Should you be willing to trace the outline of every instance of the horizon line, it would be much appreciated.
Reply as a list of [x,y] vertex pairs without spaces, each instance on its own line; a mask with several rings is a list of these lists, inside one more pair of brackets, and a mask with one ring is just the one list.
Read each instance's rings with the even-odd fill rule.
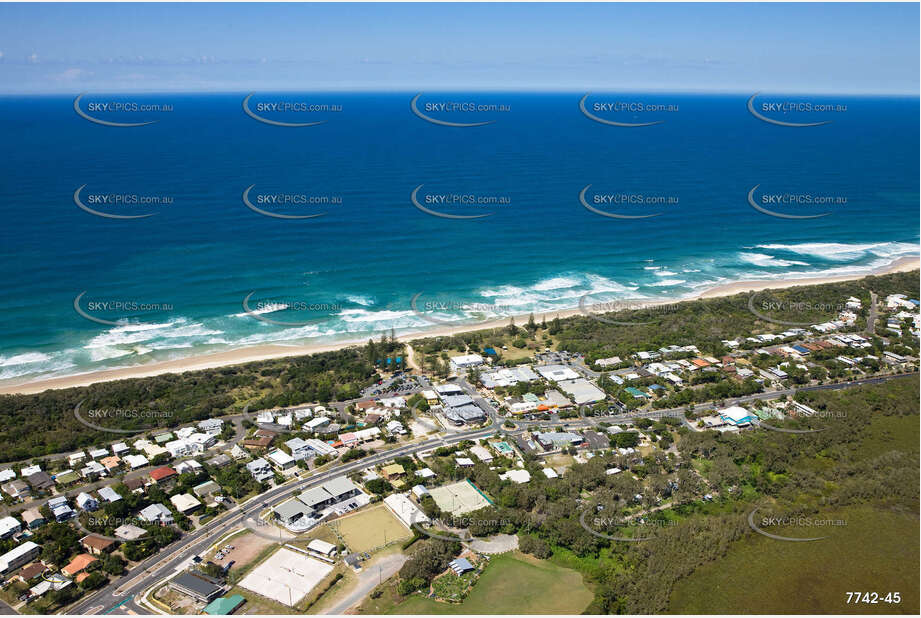
[[315,89],[263,88],[201,90],[183,89],[131,89],[127,90],[85,89],[42,91],[20,91],[0,92],[0,97],[76,96],[80,94],[133,95],[142,94],[149,95],[170,94],[193,95],[245,95],[251,93],[332,93],[412,95],[423,93],[477,94],[632,94],[679,95],[730,95],[751,96],[755,94],[767,96],[842,96],[865,97],[921,97],[921,91],[850,91],[764,90],[721,89],[705,90],[683,89],[639,89],[635,88],[617,89],[595,87],[575,88],[520,87],[516,88],[482,87],[455,88],[438,87],[422,88],[417,87],[381,88],[338,88],[329,86]]

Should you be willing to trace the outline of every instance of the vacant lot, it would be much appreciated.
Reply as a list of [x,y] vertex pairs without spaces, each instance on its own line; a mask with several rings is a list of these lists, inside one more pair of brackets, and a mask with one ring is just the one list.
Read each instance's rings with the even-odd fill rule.
[[[917,614],[919,609],[918,529],[919,521],[917,514],[891,512],[865,507],[853,507],[820,515],[846,521],[846,526],[821,531],[829,538],[812,542],[783,542],[753,534],[736,543],[724,558],[700,567],[689,577],[676,585],[670,601],[670,612],[682,614],[713,613],[721,614],[750,613],[756,609],[758,613],[838,614],[867,613],[891,614],[902,613]],[[846,604],[848,591],[878,592],[883,597],[889,592],[900,592],[901,604]],[[776,534],[797,535],[772,529]]]
[[516,552],[494,557],[465,600],[458,604],[441,603],[418,595],[412,596],[387,612],[393,614],[579,614],[588,606],[593,597],[578,572],[525,556]]
[[352,552],[366,552],[397,540],[406,539],[411,536],[411,532],[393,516],[386,506],[381,504],[361,511],[355,514],[329,522],[329,526],[336,528]]
[[[244,567],[261,555],[266,548],[276,544],[271,540],[248,531],[233,536],[219,544],[218,548],[204,557],[223,567],[233,561],[235,570]],[[225,554],[224,558],[216,560],[215,555],[219,549],[232,544],[234,549]]]

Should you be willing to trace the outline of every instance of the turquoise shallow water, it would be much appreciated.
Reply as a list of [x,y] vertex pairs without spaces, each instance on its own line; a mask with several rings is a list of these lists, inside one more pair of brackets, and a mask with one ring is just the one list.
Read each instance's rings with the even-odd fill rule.
[[[464,129],[430,123],[411,113],[414,94],[293,93],[253,96],[251,109],[259,103],[305,101],[326,105],[326,111],[261,114],[281,122],[326,121],[316,126],[292,128],[260,123],[242,112],[243,93],[207,95],[84,96],[82,111],[101,101],[169,104],[170,112],[92,113],[111,121],[160,120],[144,127],[119,128],[95,124],[75,114],[72,97],[0,97],[0,132],[3,136],[0,247],[5,319],[0,322],[0,380],[28,379],[137,364],[248,345],[361,339],[392,328],[401,333],[442,324],[574,307],[584,295],[591,303],[630,298],[682,297],[732,280],[812,276],[866,271],[918,250],[918,98],[823,97],[846,110],[776,117],[789,121],[833,120],[822,127],[790,128],[763,122],[748,112],[744,95],[593,94],[586,108],[603,119],[632,123],[665,120],[659,125],[625,128],[590,120],[579,109],[580,94],[441,93],[421,96],[416,107],[437,120],[493,123]],[[755,204],[782,214],[832,214],[798,221],[768,216],[749,205],[748,195],[755,185]],[[602,102],[641,102],[660,111],[607,111]],[[491,111],[445,112],[436,103],[470,101]],[[97,216],[76,206],[74,192],[83,205],[104,214],[157,214],[131,221]],[[828,204],[782,203],[773,196],[830,196]],[[248,186],[250,206],[274,214],[324,214],[310,219],[281,219],[257,213],[241,199]],[[461,220],[437,217],[416,208],[410,198],[418,185],[418,205],[441,214],[491,216]],[[589,210],[579,200],[585,186],[587,205],[608,214],[660,216],[642,219],[610,218]],[[130,203],[131,196],[160,198],[160,204]],[[115,195],[129,196],[128,203],[105,203]]]

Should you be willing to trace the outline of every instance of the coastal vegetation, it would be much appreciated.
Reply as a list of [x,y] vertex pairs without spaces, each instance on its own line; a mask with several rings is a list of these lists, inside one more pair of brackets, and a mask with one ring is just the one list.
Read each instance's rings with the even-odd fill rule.
[[[374,383],[385,360],[402,353],[403,347],[391,333],[367,344],[329,352],[260,361],[226,367],[106,382],[39,393],[0,396],[0,462],[24,460],[113,441],[118,435],[89,427],[78,420],[73,409],[107,411],[107,415],[90,419],[94,424],[113,429],[146,431],[239,412],[314,402],[342,401],[358,397],[362,388]],[[750,293],[692,301],[598,315],[621,323],[613,324],[584,315],[510,324],[506,327],[460,333],[451,336],[422,338],[411,342],[418,362],[438,374],[446,374],[449,354],[493,348],[500,364],[515,364],[547,346],[584,354],[586,362],[617,355],[627,358],[634,353],[677,343],[697,345],[702,353],[719,356],[726,352],[723,340],[778,330],[778,325],[758,318],[749,308]],[[866,320],[871,290],[881,297],[898,292],[918,296],[918,271],[867,277],[857,280],[766,291],[757,295],[759,312],[767,305],[771,319],[801,321],[831,318],[828,307],[835,307],[852,294],[863,302],[859,320]],[[723,381],[663,397],[656,402],[657,407],[683,405],[747,394],[757,389],[752,383]],[[640,404],[621,388],[603,380],[601,386],[632,409]],[[895,339],[890,351],[918,352],[918,340],[905,336]],[[831,377],[843,374],[833,359],[828,358],[825,369]],[[521,338],[527,345],[517,353],[513,343]]]
[[[76,415],[102,427],[121,430],[137,430],[138,435],[153,429],[176,426],[213,417],[241,413],[245,407],[255,410],[313,402],[324,402],[356,398],[377,374],[372,357],[386,356],[402,346],[389,340],[374,342],[374,347],[353,347],[310,355],[268,360],[227,367],[97,383],[88,386],[46,391],[41,393],[0,396],[0,442],[5,446],[0,452],[0,461],[17,461],[113,441],[127,435],[94,429],[79,420]],[[79,403],[81,413],[74,413]]]
[[[689,431],[686,427],[663,426],[663,431],[674,432],[679,456],[654,451],[639,463],[627,463],[617,455],[598,456],[567,469],[564,484],[539,474],[543,462],[526,456],[531,482],[521,485],[502,480],[486,463],[454,472],[450,478],[465,475],[495,500],[493,505],[466,515],[470,534],[518,533],[521,550],[582,573],[594,594],[588,613],[666,613],[676,585],[707,565],[719,563],[736,551],[748,555],[747,546],[764,542],[795,546],[759,536],[749,526],[748,515],[756,508],[780,518],[861,517],[867,512],[881,513],[880,520],[909,518],[917,531],[919,499],[919,461],[918,440],[919,384],[917,376],[835,391],[814,391],[802,395],[802,401],[821,413],[801,422],[819,432],[798,435],[764,430],[731,434]],[[432,612],[431,604],[411,592],[427,586],[452,553],[450,544],[427,539],[418,542],[419,552],[401,571],[395,592],[408,600],[398,606],[398,613]],[[592,506],[607,516],[636,514],[645,508],[643,542],[624,543],[588,533],[579,517]],[[872,537],[856,519],[854,529],[835,531],[854,555],[873,554]],[[851,560],[849,587],[878,591],[895,583],[861,568],[859,561]],[[685,591],[678,595],[683,607],[699,608],[700,596]],[[630,474],[607,475],[604,471],[611,465],[629,466]],[[760,594],[784,595],[783,590],[765,586]],[[459,609],[471,613],[466,605],[474,598],[479,582]],[[900,580],[901,590],[917,590],[917,576],[912,585]],[[840,604],[821,607],[818,612],[841,611]],[[440,473],[444,467],[437,457],[429,465]],[[636,534],[636,526],[628,526],[623,535]],[[782,550],[774,549],[779,566]],[[708,612],[722,607],[716,602]]]

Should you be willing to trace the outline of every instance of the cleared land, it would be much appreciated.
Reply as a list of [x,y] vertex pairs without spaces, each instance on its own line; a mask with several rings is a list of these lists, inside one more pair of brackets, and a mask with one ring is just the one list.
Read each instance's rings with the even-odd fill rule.
[[[274,544],[271,540],[246,531],[231,537],[220,543],[219,547],[204,557],[223,567],[233,561],[236,568],[242,568],[258,558],[266,548]],[[219,549],[228,545],[233,545],[234,549],[229,552],[221,559],[215,559],[215,555]]]
[[[679,614],[715,613],[720,614],[750,613],[757,607],[757,613],[778,614],[848,614],[861,613],[884,614],[902,613],[917,614],[919,610],[918,515],[879,510],[869,507],[853,507],[820,515],[846,521],[848,525],[821,531],[827,538],[820,541],[800,543],[778,541],[754,534],[734,544],[724,558],[700,567],[688,578],[676,584],[670,602],[669,612]],[[900,592],[901,604],[847,604],[848,591],[877,592],[882,597],[889,592]],[[771,529],[775,533],[791,536],[803,536],[794,532]]]
[[578,572],[525,556],[516,552],[494,557],[465,600],[458,604],[441,603],[415,594],[386,613],[394,614],[579,614],[589,605],[593,596],[583,582],[582,577]]
[[383,505],[379,505],[331,522],[327,524],[337,530],[351,551],[356,552],[366,552],[397,540],[406,539],[411,536],[411,532]]
[[333,566],[286,548],[281,548],[265,561],[252,570],[238,585],[244,588],[290,607],[294,606],[302,599],[333,570]]
[[443,511],[458,515],[474,511],[489,506],[489,502],[466,480],[429,490],[439,508]]

